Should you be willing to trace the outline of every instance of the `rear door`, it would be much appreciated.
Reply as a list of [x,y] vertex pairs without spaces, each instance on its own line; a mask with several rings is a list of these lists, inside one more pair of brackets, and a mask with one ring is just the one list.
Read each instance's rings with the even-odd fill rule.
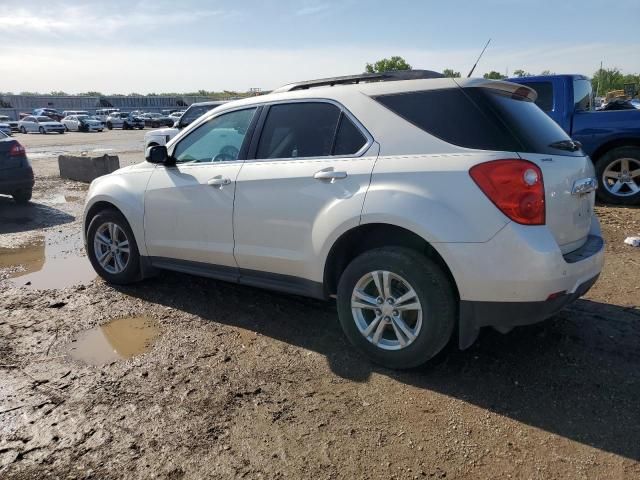
[[351,222],[357,226],[378,150],[377,145],[356,119],[339,105],[326,101],[315,100],[273,104],[263,113],[261,134],[254,136],[253,158],[249,157],[238,176],[234,216],[235,256],[242,274],[252,276],[261,271],[319,281],[312,272],[318,264],[317,255],[325,236],[341,223]]

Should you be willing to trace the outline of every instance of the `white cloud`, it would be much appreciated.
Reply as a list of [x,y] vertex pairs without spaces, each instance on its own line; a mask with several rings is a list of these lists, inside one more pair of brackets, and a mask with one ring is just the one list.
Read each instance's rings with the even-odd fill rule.
[[[268,89],[294,81],[363,72],[365,63],[382,57],[401,54],[415,67],[441,71],[445,68],[452,68],[466,75],[479,53],[474,50],[425,50],[336,47],[295,49],[227,48],[181,48],[163,44],[162,48],[144,47],[126,51],[110,46],[66,50],[61,56],[58,48],[50,47],[17,50],[1,49],[0,76],[3,80],[2,89],[15,92],[63,90],[71,93],[95,90],[107,93],[190,91],[201,89],[214,90],[245,90],[252,87]],[[590,75],[597,69],[601,58],[606,58],[606,66],[618,66],[626,72],[640,72],[640,59],[635,53],[640,49],[640,45],[614,46],[605,43],[551,48],[538,47],[525,50],[495,49],[487,52],[477,68],[475,76],[491,70],[503,72],[508,67],[510,72],[520,67],[535,74],[547,69],[560,73],[579,73]],[[58,72],[54,75],[42,75],[42,72]],[[112,71],[125,72],[121,75],[114,75]],[[112,72],[105,75],[105,65]]]
[[318,4],[312,5],[297,10],[295,14],[298,16],[304,16],[313,15],[325,12],[330,9],[330,5],[322,3]]

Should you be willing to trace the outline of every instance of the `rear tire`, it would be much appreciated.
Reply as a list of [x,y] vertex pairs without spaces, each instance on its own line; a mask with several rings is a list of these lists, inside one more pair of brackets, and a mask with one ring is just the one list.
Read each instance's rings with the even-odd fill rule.
[[46,129],[45,131],[44,127],[39,127],[39,133],[42,134],[46,134]]
[[32,196],[32,189],[21,189],[14,192],[13,192],[12,196],[15,202],[19,204],[25,204],[29,202],[31,200]]
[[[598,198],[604,203],[623,205],[640,205],[640,147],[630,146],[626,146],[613,149],[603,155],[597,162],[595,166],[599,186],[597,192]],[[628,176],[624,174],[623,166],[627,166]],[[623,177],[619,179],[615,178],[618,173]],[[633,194],[634,188],[638,190]],[[638,172],[633,176],[633,172]],[[614,191],[618,188],[617,192]]]
[[[126,219],[120,212],[110,209],[101,211],[91,219],[87,232],[86,248],[89,259],[98,275],[108,282],[114,284],[129,284],[141,280],[140,257],[134,235]],[[117,226],[115,237],[117,245],[123,245],[126,240],[126,247],[122,246],[121,249],[128,248],[126,256],[120,255],[125,252],[108,253],[112,242],[104,242],[99,239],[103,238],[112,241],[109,225]],[[120,261],[118,262],[114,255],[118,255]],[[103,256],[107,251],[107,257]]]
[[19,129],[22,134],[27,134],[26,128],[23,126],[21,126],[20,129]]
[[[374,362],[388,368],[401,369],[417,367],[427,362],[442,350],[450,340],[456,321],[456,299],[453,287],[447,276],[437,264],[422,254],[406,248],[396,247],[386,247],[368,251],[355,258],[347,267],[341,276],[338,287],[337,303],[340,322],[345,334],[352,344]],[[384,276],[381,272],[385,272],[389,281],[388,296],[379,290],[378,285],[384,290]],[[364,302],[356,295],[356,291],[373,300]],[[408,328],[410,334],[402,335],[402,328]],[[374,271],[378,279],[374,280]],[[382,333],[376,338],[380,329]],[[364,304],[365,308],[357,307]]]

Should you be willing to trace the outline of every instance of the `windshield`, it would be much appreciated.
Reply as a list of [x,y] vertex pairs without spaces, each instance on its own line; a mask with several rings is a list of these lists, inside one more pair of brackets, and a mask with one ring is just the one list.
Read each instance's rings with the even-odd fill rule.
[[203,105],[199,106],[191,107],[184,113],[180,119],[180,126],[186,126],[188,125],[201,116],[205,113],[214,108],[218,105],[211,105],[209,106]]

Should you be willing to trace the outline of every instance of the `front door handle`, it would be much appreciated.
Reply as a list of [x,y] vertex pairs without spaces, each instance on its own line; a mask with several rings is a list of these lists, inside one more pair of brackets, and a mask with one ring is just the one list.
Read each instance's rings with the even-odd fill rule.
[[324,180],[329,180],[333,181],[337,179],[343,179],[347,177],[347,173],[342,171],[322,170],[315,173],[314,176],[315,179]]
[[207,184],[210,186],[216,187],[221,188],[219,187],[225,186],[231,184],[231,180],[228,178],[224,178],[221,176],[217,176],[208,180]]

